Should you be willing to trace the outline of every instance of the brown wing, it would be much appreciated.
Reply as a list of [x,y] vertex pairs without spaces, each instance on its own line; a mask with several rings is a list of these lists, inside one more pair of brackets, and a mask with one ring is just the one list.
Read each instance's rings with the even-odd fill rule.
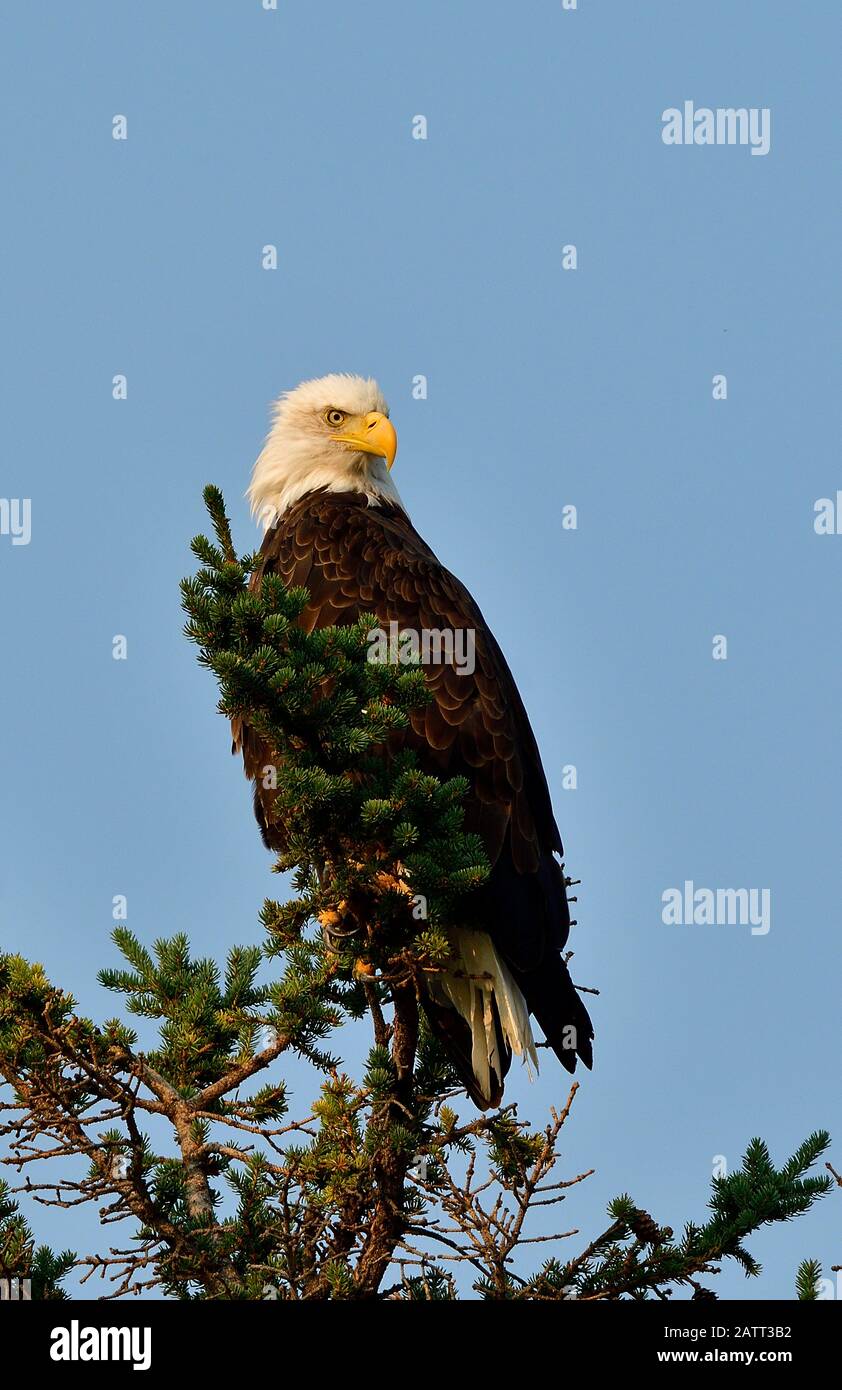
[[[461,633],[466,644],[474,637],[474,671],[446,664],[427,664],[424,669],[436,702],[415,713],[411,724],[430,763],[440,772],[466,771],[472,786],[467,820],[482,836],[492,865],[497,860],[509,831],[515,868],[521,872],[536,871],[542,850],[562,850],[535,741],[510,671],[476,604],[462,583],[443,567],[398,508],[369,508],[356,494],[321,494],[306,497],[267,533],[261,550],[262,564],[251,581],[257,586],[265,573],[277,573],[289,586],[307,586],[311,598],[302,618],[306,629],[353,622],[361,612],[374,611],[386,629],[392,621],[402,630]],[[265,763],[267,751],[245,731],[235,729],[235,743],[242,741],[247,774],[253,778]]]
[[[490,933],[510,965],[551,1044],[565,1024],[575,1020],[581,1044],[575,1049],[590,1065],[591,1024],[558,954],[566,942],[570,922],[563,877],[553,853],[561,854],[562,846],[534,736],[512,675],[475,602],[461,582],[445,569],[398,507],[369,507],[360,494],[311,493],[294,505],[266,535],[252,585],[259,586],[265,573],[277,573],[289,586],[306,586],[311,596],[301,620],[306,629],[353,622],[362,612],[374,612],[386,630],[393,621],[401,631],[462,633],[474,635],[474,670],[444,663],[423,665],[435,702],[413,714],[411,744],[418,750],[420,766],[443,775],[465,774],[472,788],[466,801],[466,827],[480,833],[493,869],[487,897]],[[270,793],[262,793],[260,771],[273,757],[251,730],[234,725],[235,748],[242,748],[247,776],[255,780],[255,810],[268,846],[280,847],[283,828],[272,825]],[[561,1059],[571,1070],[575,1060],[568,1043]],[[557,1013],[559,991],[565,1006]]]

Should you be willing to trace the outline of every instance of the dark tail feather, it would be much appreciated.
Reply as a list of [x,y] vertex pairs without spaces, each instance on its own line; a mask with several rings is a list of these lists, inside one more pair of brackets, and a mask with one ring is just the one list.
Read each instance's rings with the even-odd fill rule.
[[594,1036],[593,1026],[587,1010],[570,977],[566,964],[559,952],[549,949],[540,968],[529,971],[512,970],[515,978],[524,995],[529,1009],[542,1030],[548,1043],[566,1070],[574,1073],[577,1055],[587,1068],[591,1070],[593,1063],[592,1040]]
[[573,1073],[578,1055],[586,1067],[592,1068],[593,1027],[587,1010],[570,977],[562,953],[568,939],[571,923],[564,872],[552,852],[543,852],[535,874],[520,874],[515,870],[510,853],[503,853],[493,869],[489,887],[487,917],[494,942],[510,969],[527,1002],[527,1006],[562,1065]]

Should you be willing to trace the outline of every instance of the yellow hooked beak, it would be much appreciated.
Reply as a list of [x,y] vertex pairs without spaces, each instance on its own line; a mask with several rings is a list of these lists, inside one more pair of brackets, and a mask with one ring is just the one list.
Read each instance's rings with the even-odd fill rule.
[[335,442],[343,444],[352,449],[384,458],[389,469],[393,466],[397,450],[397,434],[391,422],[382,412],[373,411],[363,416],[349,419],[344,432],[332,436]]

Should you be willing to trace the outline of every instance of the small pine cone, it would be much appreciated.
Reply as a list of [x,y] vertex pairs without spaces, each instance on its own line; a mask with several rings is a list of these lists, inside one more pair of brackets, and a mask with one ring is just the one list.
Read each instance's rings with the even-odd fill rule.
[[691,1301],[718,1301],[718,1295],[712,1290],[700,1286],[695,1289]]
[[629,1223],[631,1231],[639,1240],[645,1243],[655,1244],[661,1239],[661,1233],[657,1224],[649,1214],[642,1210],[637,1209]]

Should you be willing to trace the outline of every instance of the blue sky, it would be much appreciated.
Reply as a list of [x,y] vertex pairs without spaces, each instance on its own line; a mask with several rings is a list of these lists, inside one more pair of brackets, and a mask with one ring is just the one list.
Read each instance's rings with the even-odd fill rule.
[[[378,376],[401,439],[395,477],[419,530],[473,591],[507,654],[535,725],[579,895],[574,977],[596,987],[597,1069],[583,1080],[563,1151],[566,1174],[599,1170],[570,1197],[564,1223],[595,1235],[610,1197],[627,1189],[663,1223],[702,1217],[715,1155],[734,1165],[753,1134],[765,1136],[779,1162],[817,1126],[842,1139],[839,1111],[840,573],[842,538],[814,534],[814,502],[842,488],[838,441],[840,147],[837,61],[842,15],[774,0],[581,0],[575,12],[549,0],[516,9],[497,0],[342,3],[110,3],[44,4],[5,11],[1,90],[4,139],[2,495],[32,500],[31,544],[0,536],[5,724],[0,946],[34,956],[98,1018],[114,1011],[93,977],[109,961],[112,896],[127,895],[129,925],[146,941],[184,928],[198,950],[221,957],[232,940],[258,940],[258,906],[276,889],[210,682],[182,637],[178,593],[207,480],[224,488],[242,550],[256,540],[242,497],[275,394],[306,377],[344,369]],[[789,1297],[800,1258],[842,1261],[842,1204],[833,1194],[809,1216],[750,1242],[766,1271],[753,1285],[735,1271],[720,1281],[724,1296]],[[770,108],[771,150],[663,145],[661,112],[684,104]],[[682,883],[771,890],[771,928],[662,924],[661,895]],[[536,1122],[567,1094],[562,1074],[547,1062],[537,1083],[511,1087]],[[39,1233],[59,1246],[93,1247],[90,1215],[37,1216]],[[264,245],[278,246],[278,270],[261,269]],[[711,659],[715,634],[728,637],[728,660]],[[577,246],[578,270],[562,269],[562,247]],[[127,116],[128,140],[112,140],[114,115]],[[714,375],[727,375],[728,400],[712,399]],[[112,660],[114,635],[127,636],[128,660]],[[126,374],[128,399],[111,399],[114,375]],[[576,765],[578,789],[562,790],[562,767]],[[415,375],[428,376],[428,400],[412,399]],[[428,118],[427,141],[410,136],[416,114]],[[561,528],[567,505],[578,508],[578,530]]]

